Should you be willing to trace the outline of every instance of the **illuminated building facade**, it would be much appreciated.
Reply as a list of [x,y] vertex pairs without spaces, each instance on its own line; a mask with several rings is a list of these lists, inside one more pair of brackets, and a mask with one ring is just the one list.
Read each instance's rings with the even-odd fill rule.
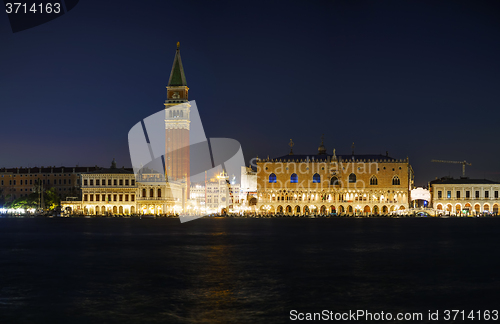
[[0,169],[0,199],[6,202],[15,200],[17,198],[29,196],[34,190],[35,184],[40,180],[45,190],[54,188],[57,194],[63,199],[67,197],[79,197],[80,193],[80,175],[85,172],[89,172],[98,169],[98,167],[45,167],[20,168],[6,168]]
[[257,210],[262,213],[305,214],[325,214],[329,213],[346,214],[385,214],[407,210],[409,206],[409,193],[413,186],[413,172],[408,159],[396,159],[382,155],[357,155],[353,153],[349,155],[336,155],[334,149],[332,155],[328,154],[322,142],[316,155],[295,155],[291,149],[290,154],[272,159],[257,159]]
[[228,175],[223,172],[221,172],[206,183],[206,195],[207,199],[206,202],[207,212],[227,213],[235,207],[235,204],[239,204],[239,197],[240,185],[234,182],[235,181],[230,181]]
[[200,184],[192,184],[190,188],[190,199],[192,208],[196,208],[201,210],[205,210],[205,206],[206,196],[205,186]]
[[185,192],[186,192],[185,183],[174,181],[167,182],[162,174],[144,168],[137,176],[138,189],[137,190],[137,207],[140,214],[152,214],[156,215],[167,214],[173,214],[181,212],[185,205],[184,203],[186,199]]
[[500,203],[499,193],[500,191],[500,183],[494,181],[483,179],[474,179],[462,178],[458,179],[448,178],[441,178],[430,182],[430,188],[432,203],[432,207],[436,210],[438,214],[444,214],[462,216],[485,214],[498,214]]
[[206,182],[205,185],[199,184],[192,184],[190,191],[190,208],[198,210],[202,212],[211,213],[219,213],[236,212],[240,203],[240,184],[236,183],[234,176],[230,179],[224,172],[220,172]]
[[257,172],[252,167],[248,167],[242,166],[241,169],[241,177],[240,200],[241,204],[247,204],[250,199],[257,196]]
[[183,185],[176,182],[166,182],[162,174],[144,169],[136,177],[131,169],[117,168],[114,159],[111,167],[81,174],[82,192],[82,200],[67,200],[61,202],[63,211],[73,214],[96,215],[115,215],[148,214],[154,215],[171,214],[178,212],[182,209],[182,199]]

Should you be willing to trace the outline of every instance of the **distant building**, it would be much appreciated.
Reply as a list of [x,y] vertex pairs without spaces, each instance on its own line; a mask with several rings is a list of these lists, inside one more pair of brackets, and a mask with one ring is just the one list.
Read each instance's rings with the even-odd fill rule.
[[206,213],[220,213],[237,212],[240,202],[240,184],[236,183],[234,176],[230,178],[224,172],[220,172],[205,182],[205,185],[199,184],[192,184],[190,191],[190,197],[191,207]]
[[4,201],[12,201],[18,198],[28,196],[34,192],[35,185],[39,180],[45,190],[54,188],[58,195],[63,199],[67,197],[74,197],[79,198],[81,184],[80,181],[80,175],[83,173],[97,170],[100,167],[62,167],[45,167],[18,168],[6,168],[0,169],[0,198]]
[[209,180],[206,184],[207,193],[206,195],[207,199],[206,204],[207,212],[226,213],[233,209],[234,204],[239,204],[239,193],[240,185],[229,181],[228,175],[222,172],[217,175]]
[[206,195],[205,186],[200,184],[191,184],[190,191],[190,197],[189,199],[191,203],[191,208],[195,209],[201,213],[201,212],[205,210],[206,202]]
[[412,205],[411,207],[416,208],[429,208],[430,206],[431,198],[430,191],[421,187],[419,187],[411,190],[411,194],[410,194]]
[[430,181],[430,189],[432,201],[432,207],[438,211],[442,211],[443,214],[448,214],[460,216],[487,214],[498,214],[500,203],[499,195],[500,187],[500,183],[494,181],[483,179],[471,179],[465,178],[455,179],[448,177]]
[[[409,208],[410,191],[413,186],[413,171],[408,159],[395,159],[386,155],[366,155],[352,154],[344,155],[328,154],[322,142],[318,149],[318,153],[311,155],[295,155],[291,149],[289,155],[274,158],[258,159],[257,164],[257,193],[258,197],[257,210],[264,213],[305,214],[313,213],[378,214],[383,214],[405,210]],[[292,141],[289,146],[294,146]]]
[[241,169],[241,177],[240,196],[240,200],[242,204],[248,203],[248,200],[257,195],[257,174],[256,170],[252,169],[252,167],[248,167],[242,166]]

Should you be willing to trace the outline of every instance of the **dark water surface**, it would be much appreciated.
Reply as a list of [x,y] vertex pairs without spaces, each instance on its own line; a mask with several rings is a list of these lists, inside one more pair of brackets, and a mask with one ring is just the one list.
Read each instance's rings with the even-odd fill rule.
[[202,219],[182,224],[176,219],[62,218],[0,218],[0,323],[280,323],[289,321],[289,311],[314,312],[326,309],[338,312],[361,309],[377,312],[426,312],[439,309],[480,310],[500,308],[500,219],[285,219]]

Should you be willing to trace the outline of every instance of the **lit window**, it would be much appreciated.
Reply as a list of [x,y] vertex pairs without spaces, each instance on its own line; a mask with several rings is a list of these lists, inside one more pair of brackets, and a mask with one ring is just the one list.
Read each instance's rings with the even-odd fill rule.
[[277,179],[275,174],[273,173],[269,175],[269,183],[276,183]]
[[318,175],[317,173],[313,175],[313,183],[320,183],[321,179],[319,173]]

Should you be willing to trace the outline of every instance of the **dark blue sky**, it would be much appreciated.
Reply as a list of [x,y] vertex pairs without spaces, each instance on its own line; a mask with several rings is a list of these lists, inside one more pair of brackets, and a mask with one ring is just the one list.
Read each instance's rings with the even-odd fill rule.
[[162,109],[177,40],[181,42],[181,53],[191,98],[196,101],[208,137],[230,137],[241,142],[247,161],[253,156],[280,156],[287,153],[289,139],[293,137],[295,153],[316,154],[322,132],[329,154],[335,147],[338,154],[349,153],[353,141],[359,154],[388,154],[397,158],[409,157],[415,171],[417,184],[422,185],[437,176],[461,174],[461,165],[433,164],[430,159],[466,160],[474,165],[466,169],[469,176],[500,180],[499,124],[500,120],[500,9],[494,2],[453,1],[447,2],[368,1],[364,2],[322,1],[287,2],[101,1],[81,1],[72,11],[48,23],[19,33],[12,33],[6,15],[0,15],[0,68],[1,150],[0,167],[47,165],[108,165],[114,156],[120,165],[130,166],[127,138],[128,130],[140,120]]

